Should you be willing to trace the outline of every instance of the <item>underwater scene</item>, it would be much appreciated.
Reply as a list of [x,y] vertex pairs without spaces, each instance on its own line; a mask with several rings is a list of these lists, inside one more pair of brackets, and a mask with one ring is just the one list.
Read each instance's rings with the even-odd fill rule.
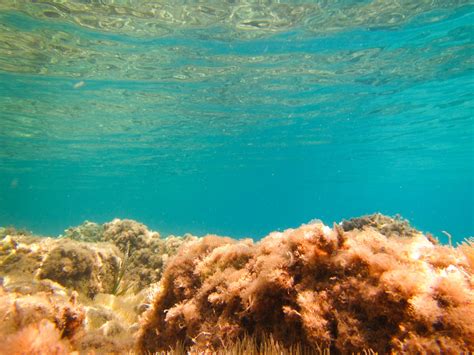
[[1,0],[0,9],[0,354],[15,354],[469,354],[474,352],[474,4],[467,0],[173,1],[118,0]]

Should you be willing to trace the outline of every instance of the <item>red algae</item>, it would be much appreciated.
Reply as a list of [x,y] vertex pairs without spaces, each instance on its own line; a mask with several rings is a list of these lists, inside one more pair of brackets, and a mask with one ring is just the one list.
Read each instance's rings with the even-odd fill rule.
[[81,333],[85,316],[83,307],[77,303],[77,293],[73,292],[69,297],[60,285],[44,280],[40,282],[33,282],[28,285],[23,284],[11,285],[8,290],[0,286],[0,318],[2,322],[0,328],[0,354],[68,354],[72,347],[71,343]]
[[247,336],[264,339],[268,334],[285,346],[297,344],[316,349],[322,346],[338,352],[357,352],[368,348],[380,352],[432,352],[455,353],[474,350],[474,315],[472,266],[464,250],[435,244],[427,237],[410,229],[410,236],[397,235],[385,236],[376,227],[368,225],[346,231],[336,225],[332,230],[318,222],[280,233],[274,232],[256,244],[249,240],[239,241],[211,236],[184,245],[167,267],[149,309],[143,317],[138,343],[138,352],[167,350],[181,344],[190,351],[221,350]]

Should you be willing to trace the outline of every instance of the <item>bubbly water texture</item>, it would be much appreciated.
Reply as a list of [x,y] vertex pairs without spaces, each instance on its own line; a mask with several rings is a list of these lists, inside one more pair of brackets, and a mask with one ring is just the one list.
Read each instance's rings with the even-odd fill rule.
[[186,1],[22,1],[4,0],[0,2],[0,224],[25,227],[39,233],[60,234],[65,227],[81,223],[85,219],[103,222],[116,217],[137,219],[164,233],[216,233],[257,239],[272,230],[293,227],[317,217],[328,223],[376,211],[391,214],[400,213],[417,227],[441,237],[444,229],[459,240],[474,233],[473,6],[467,1],[433,0],[345,0],[305,2],[239,1],[190,2]]

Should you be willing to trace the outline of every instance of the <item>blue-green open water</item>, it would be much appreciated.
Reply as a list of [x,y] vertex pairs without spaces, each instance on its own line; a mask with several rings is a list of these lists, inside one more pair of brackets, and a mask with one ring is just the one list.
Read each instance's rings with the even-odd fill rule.
[[398,212],[418,228],[443,238],[446,230],[458,241],[474,233],[474,142],[473,7],[469,1],[404,0],[283,2],[259,1],[170,2],[122,1],[2,1],[0,5],[0,225],[22,226],[37,233],[58,235],[67,227],[88,220],[104,222],[116,217],[137,219],[163,234],[208,233],[259,238],[273,230],[295,227],[316,217],[327,223],[378,211],[391,215]]

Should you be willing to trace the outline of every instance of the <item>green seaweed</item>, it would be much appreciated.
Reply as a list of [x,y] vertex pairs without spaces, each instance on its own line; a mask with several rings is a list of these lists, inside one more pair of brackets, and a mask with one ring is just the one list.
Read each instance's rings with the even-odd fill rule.
[[129,290],[131,289],[134,284],[130,282],[125,282],[124,277],[127,271],[127,269],[130,264],[130,245],[128,242],[126,252],[124,256],[123,260],[120,261],[118,270],[116,274],[114,279],[114,283],[110,293],[116,296],[123,295]]

